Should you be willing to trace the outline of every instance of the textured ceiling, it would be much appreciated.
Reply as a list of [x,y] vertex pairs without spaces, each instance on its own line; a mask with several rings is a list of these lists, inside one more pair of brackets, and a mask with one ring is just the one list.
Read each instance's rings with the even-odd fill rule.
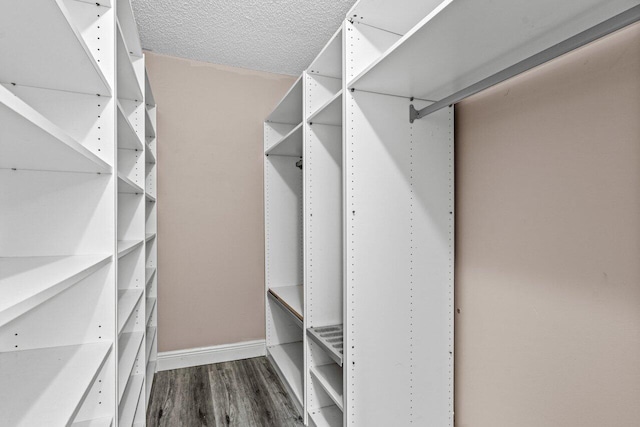
[[139,29],[143,47],[156,53],[214,63],[283,74],[298,75],[308,66],[340,25],[355,0],[135,0],[131,0]]

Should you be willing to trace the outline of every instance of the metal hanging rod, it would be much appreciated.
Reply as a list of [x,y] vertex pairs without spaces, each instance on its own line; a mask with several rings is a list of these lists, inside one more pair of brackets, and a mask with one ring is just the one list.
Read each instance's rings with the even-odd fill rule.
[[426,107],[418,110],[411,103],[410,108],[410,123],[417,119],[422,118],[441,109],[459,102],[468,97],[529,70],[614,32],[619,30],[640,20],[640,4],[627,10],[570,38],[532,56],[449,96]]

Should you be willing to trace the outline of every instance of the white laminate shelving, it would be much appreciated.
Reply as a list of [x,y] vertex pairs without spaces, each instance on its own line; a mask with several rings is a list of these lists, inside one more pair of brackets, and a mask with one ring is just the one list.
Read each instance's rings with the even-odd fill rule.
[[301,157],[302,155],[302,123],[299,123],[296,127],[265,151],[265,154],[270,155],[275,155]]
[[118,102],[118,114],[117,118],[118,134],[118,149],[126,148],[141,151],[143,148],[143,144],[141,139],[136,132],[133,126],[129,120],[121,104]]
[[156,298],[151,298],[151,297],[146,299],[146,318],[145,325],[149,326],[150,325],[150,321],[154,310],[156,306],[156,302],[157,302]]
[[341,367],[336,364],[330,363],[330,364],[311,367],[310,371],[313,377],[319,382],[321,386],[341,411],[343,408],[343,371]]
[[17,427],[26,426],[54,425],[59,426],[70,424],[74,419],[83,401],[112,348],[111,343],[93,343],[87,344],[29,350],[5,352],[0,354],[0,399],[3,403],[2,421],[4,425]]
[[268,353],[273,360],[281,376],[293,393],[293,398],[297,400],[300,405],[303,400],[303,347],[302,342],[289,343],[268,347]]
[[343,426],[343,412],[338,408],[334,405],[331,406],[323,407],[316,410],[310,412],[310,417],[316,427],[339,427]]
[[117,86],[118,98],[137,101],[143,101],[143,96],[142,91],[138,77],[133,65],[130,53],[121,30],[120,24],[118,24],[116,33],[117,39]]
[[143,240],[121,240],[117,242],[117,247],[118,257],[120,258],[130,253],[139,247],[143,244]]
[[279,301],[284,309],[288,311],[302,322],[304,315],[304,306],[303,285],[295,285],[293,286],[284,286],[272,288],[269,289],[269,294]]
[[119,418],[118,427],[132,427],[138,404],[141,391],[142,392],[144,380],[144,375],[133,375],[131,378],[126,388],[119,407]]
[[95,419],[79,421],[74,422],[70,427],[112,427],[113,423],[113,417],[109,416],[107,417],[103,417]]
[[311,124],[323,124],[337,126],[342,126],[342,90],[341,90],[308,117],[307,122]]
[[303,83],[300,77],[292,86],[279,103],[274,109],[272,113],[267,117],[266,121],[271,122],[298,125],[302,120],[302,101]]
[[143,332],[133,332],[129,333],[122,333],[119,338],[118,379],[118,401],[121,401],[123,395],[134,365],[145,335]]
[[138,194],[142,194],[145,192],[143,188],[133,181],[119,172],[118,177],[118,193]]
[[143,295],[143,289],[131,289],[129,290],[120,290],[118,293],[118,332],[122,332],[123,328],[133,313]]

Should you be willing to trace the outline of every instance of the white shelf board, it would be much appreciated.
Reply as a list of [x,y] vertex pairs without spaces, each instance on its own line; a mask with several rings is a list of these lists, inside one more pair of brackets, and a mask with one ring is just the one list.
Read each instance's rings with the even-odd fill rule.
[[120,333],[131,316],[135,308],[143,295],[143,289],[132,289],[130,290],[118,290],[118,302],[117,313],[118,317],[117,321],[118,327],[118,333]]
[[134,182],[122,174],[118,173],[118,193],[137,194],[144,194],[144,189]]
[[134,250],[138,247],[142,245],[143,241],[141,240],[119,240],[117,243],[118,259],[128,254]]
[[148,74],[145,68],[145,100],[146,108],[153,108],[157,105],[156,104],[148,75]]
[[129,0],[117,0],[117,19],[123,34],[126,44],[129,49],[129,53],[137,57],[142,57],[143,53],[137,26],[131,4]]
[[308,68],[308,73],[314,75],[319,75],[341,79],[342,77],[342,25],[331,38],[327,44]]
[[145,325],[150,327],[149,323],[153,312],[157,302],[157,299],[154,297],[150,297],[152,298],[147,298],[146,303],[146,321]]
[[[3,86],[0,86],[0,145],[0,168],[15,168],[20,169],[107,173],[112,173],[112,167],[57,126],[51,122]],[[22,61],[7,61],[12,63]]]
[[302,406],[303,398],[303,346],[302,341],[298,342],[284,344],[268,347],[268,352],[282,376],[284,381],[286,381],[289,387],[293,391],[294,397]]
[[311,373],[340,410],[343,410],[343,371],[341,367],[333,363],[325,365],[319,366],[309,368]]
[[349,88],[416,98],[434,101],[440,100],[536,54],[638,4],[638,0],[589,0],[565,2],[550,0],[495,0],[487,3],[471,0],[447,0],[411,30],[370,66],[348,83]]
[[269,122],[283,123],[296,125],[302,121],[303,89],[302,80],[302,76],[300,76],[267,118],[266,121]]
[[120,402],[123,396],[125,389],[134,366],[136,358],[139,352],[144,336],[143,332],[133,332],[131,333],[125,333],[121,334],[118,340],[119,347],[118,370],[118,401]]
[[[29,86],[108,96],[112,94],[108,81],[74,23],[72,17],[63,0],[34,1],[0,1],[0,27],[4,35],[0,40],[0,49],[2,60],[0,68],[0,81]],[[19,58],[28,58],[28,60],[15,60]]]
[[111,427],[113,423],[113,417],[105,417],[101,418],[90,420],[77,421],[72,424],[71,423],[71,427]]
[[146,370],[146,376],[147,380],[146,387],[146,402],[148,403],[154,378],[156,372],[157,360],[153,360],[148,362]]
[[302,152],[303,130],[302,123],[299,123],[298,125],[280,140],[274,144],[264,152],[268,155],[274,155],[293,156],[302,157]]
[[145,136],[148,138],[155,138],[156,136],[156,131],[150,116],[149,110],[145,108]]
[[303,285],[294,285],[292,286],[287,286],[270,288],[269,292],[285,306],[290,311],[299,319],[302,321],[304,316],[304,294]]
[[143,375],[136,375],[131,377],[119,406],[119,419],[118,426],[123,427],[129,427],[133,425],[133,422],[144,380]]
[[334,405],[331,406],[324,407],[309,413],[311,419],[316,426],[317,427],[343,427],[343,412],[338,408]]
[[145,241],[148,242],[156,237],[156,233],[147,233],[145,236]]
[[403,0],[401,8],[396,2],[386,0],[358,0],[347,14],[347,19],[358,22],[393,33],[400,35],[404,35],[419,22],[421,18],[427,15],[436,7],[444,1],[442,0]]
[[155,164],[156,162],[155,156],[148,142],[145,142],[146,147],[145,154],[145,162],[149,164]]
[[119,101],[117,104],[117,138],[118,140],[117,145],[119,149],[127,148],[125,149],[142,150],[143,148],[143,143],[125,114]]
[[4,325],[23,314],[54,297],[111,262],[111,255],[89,255],[85,256],[28,257],[0,257],[0,296],[0,326]]
[[0,392],[0,401],[3,407],[2,414],[2,425],[15,427],[30,426],[67,426],[73,421],[93,383],[111,350],[111,343],[87,344],[0,353]]
[[148,286],[152,279],[156,271],[156,268],[146,268],[145,271],[145,282],[147,286]]
[[148,202],[156,202],[156,198],[154,196],[147,192],[145,192],[145,196]]
[[147,363],[150,361],[150,355],[153,348],[153,343],[155,342],[157,329],[155,326],[150,326],[146,328],[146,345],[145,352]]
[[307,120],[308,123],[342,126],[342,90],[341,90],[324,104],[318,108],[315,112],[311,114]]
[[118,99],[125,99],[137,101],[142,101],[143,99],[142,91],[135,72],[131,59],[128,48],[125,42],[119,23],[118,22],[116,34],[117,43],[116,47],[117,53],[117,93]]

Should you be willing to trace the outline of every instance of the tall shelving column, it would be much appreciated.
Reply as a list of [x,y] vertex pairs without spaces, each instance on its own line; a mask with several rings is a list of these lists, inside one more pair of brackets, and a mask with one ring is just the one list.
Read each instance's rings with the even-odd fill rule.
[[145,292],[146,298],[146,358],[147,362],[146,373],[146,402],[149,400],[157,364],[157,200],[157,186],[156,182],[157,176],[157,133],[156,129],[157,117],[156,113],[157,109],[147,74],[145,72],[145,159],[146,177],[145,181],[146,215],[146,274],[145,278],[146,288]]
[[304,169],[305,277],[305,348],[306,412],[312,423],[319,427],[343,427],[343,370],[342,366],[343,294],[343,170],[342,166],[343,148],[343,71],[342,67],[343,49],[343,31],[341,26],[305,73]]
[[117,218],[118,260],[117,264],[118,292],[118,427],[128,427],[144,423],[146,408],[145,392],[146,354],[145,333],[146,329],[145,268],[145,148],[144,59],[131,6],[127,0],[117,0],[116,53],[116,87],[118,112],[117,123],[117,173],[118,177]]
[[52,425],[107,426],[114,424],[116,410],[116,268],[114,260],[115,242],[115,123],[116,111],[114,70],[115,10],[111,1],[93,4],[71,0],[26,1],[4,2],[0,5],[0,23],[4,36],[0,38],[0,395],[3,425],[18,426]]
[[302,176],[303,136],[303,80],[301,76],[294,84],[264,123],[264,137],[265,159],[264,163],[265,201],[265,299],[267,356],[280,376],[300,414],[304,414],[304,365],[303,346],[304,314],[303,273],[303,180]]

